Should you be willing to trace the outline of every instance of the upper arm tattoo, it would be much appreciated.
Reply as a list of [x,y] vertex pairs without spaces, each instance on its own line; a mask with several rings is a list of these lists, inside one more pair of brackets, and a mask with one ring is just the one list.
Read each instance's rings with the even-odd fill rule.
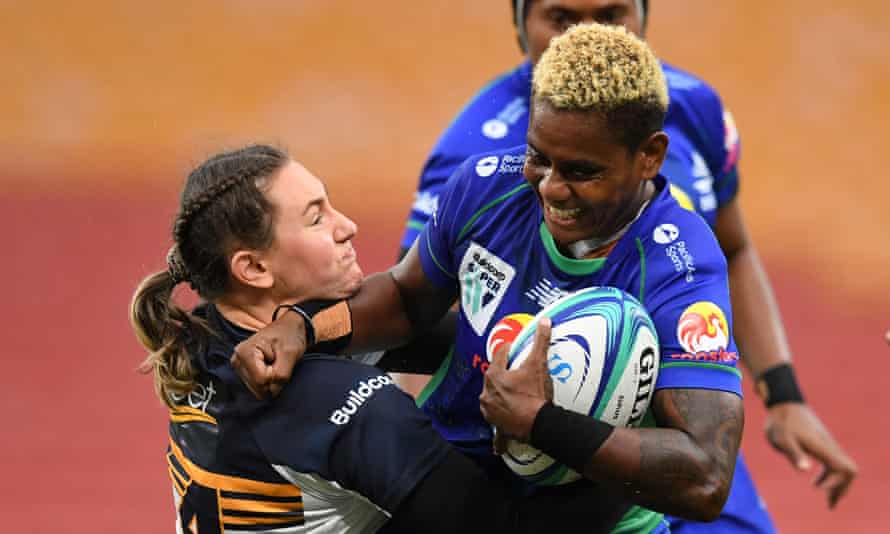
[[[720,391],[700,389],[668,389],[660,392],[654,404],[654,413],[659,427],[668,427],[683,431],[708,457],[709,463],[722,477],[731,477],[739,447],[744,424],[743,405],[740,397],[732,393]],[[641,461],[646,462],[645,453]]]

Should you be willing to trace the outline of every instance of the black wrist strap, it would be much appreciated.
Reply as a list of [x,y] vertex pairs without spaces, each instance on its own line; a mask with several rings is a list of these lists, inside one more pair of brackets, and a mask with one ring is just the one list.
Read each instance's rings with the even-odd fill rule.
[[786,363],[770,368],[761,375],[758,381],[758,390],[765,401],[765,403],[768,408],[780,403],[790,402],[799,403],[805,402],[794,373],[793,367]]
[[614,430],[613,426],[591,417],[559,407],[551,403],[547,403],[539,411],[534,421],[530,437],[530,444],[577,472],[582,473],[586,465]]
[[283,304],[276,307],[272,317],[273,321],[275,321],[282,310],[291,311],[300,315],[304,320],[306,343],[307,348],[315,344],[315,330],[312,321],[312,319],[308,312],[302,308],[297,304]]

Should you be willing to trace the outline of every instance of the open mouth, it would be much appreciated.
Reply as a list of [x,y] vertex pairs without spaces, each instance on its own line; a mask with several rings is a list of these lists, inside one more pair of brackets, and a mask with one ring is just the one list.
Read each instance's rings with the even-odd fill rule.
[[547,204],[546,209],[549,219],[554,222],[560,224],[572,224],[578,219],[582,212],[581,208],[572,208],[568,209],[560,208]]

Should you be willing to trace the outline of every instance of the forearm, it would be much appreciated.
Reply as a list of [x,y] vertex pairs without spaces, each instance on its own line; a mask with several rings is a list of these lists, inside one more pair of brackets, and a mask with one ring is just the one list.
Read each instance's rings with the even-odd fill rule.
[[742,400],[734,394],[716,391],[675,389],[658,391],[654,411],[660,427],[640,429],[615,428],[580,414],[550,407],[540,410],[535,418],[530,442],[559,461],[579,471],[588,479],[608,484],[623,492],[629,500],[651,509],[696,520],[711,520],[719,514],[728,494],[743,426]]
[[351,316],[352,338],[346,350],[349,354],[389,348],[406,343],[411,337],[414,326],[408,315],[399,289],[392,276],[388,271],[368,276],[363,282],[360,291],[349,300]]
[[660,428],[632,429],[619,428],[615,430],[605,443],[584,467],[583,475],[590,480],[603,481],[621,490],[630,501],[650,509],[684,518],[706,521],[711,520],[718,516],[728,494],[730,478],[725,477],[713,459],[688,435],[680,430]]
[[734,336],[740,350],[741,360],[753,377],[760,377],[764,371],[784,363],[791,363],[791,353],[783,325],[779,308],[766,273],[754,246],[750,242],[737,251],[728,259],[730,286],[734,319]]

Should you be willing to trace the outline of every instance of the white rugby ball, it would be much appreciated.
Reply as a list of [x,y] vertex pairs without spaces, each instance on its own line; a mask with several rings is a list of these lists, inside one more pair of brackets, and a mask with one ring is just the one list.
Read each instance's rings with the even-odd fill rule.
[[[551,344],[548,353],[548,365],[554,388],[554,404],[593,417],[615,426],[626,427],[639,425],[650,404],[658,374],[659,347],[656,329],[646,310],[633,296],[615,287],[592,287],[568,294],[553,302],[528,321],[518,334],[508,354],[508,368],[520,366],[530,353],[536,327],[541,318],[548,317],[552,320]],[[577,480],[581,476],[530,445],[511,441],[503,458],[512,471],[525,479],[540,485],[560,485]]]

